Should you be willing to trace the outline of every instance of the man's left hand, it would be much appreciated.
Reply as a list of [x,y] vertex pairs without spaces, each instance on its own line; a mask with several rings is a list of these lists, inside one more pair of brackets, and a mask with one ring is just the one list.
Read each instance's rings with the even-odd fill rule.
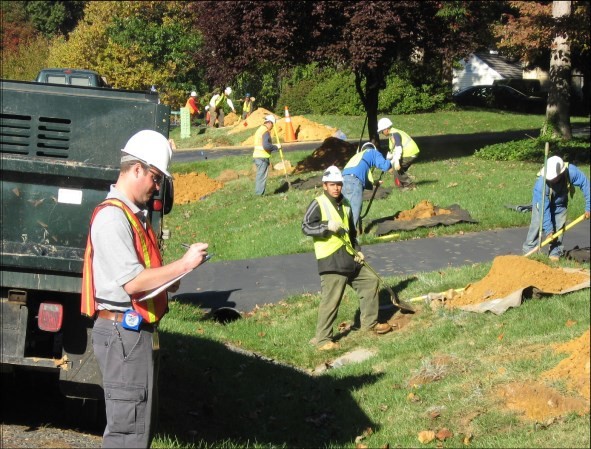
[[355,262],[360,264],[363,263],[364,259],[365,259],[363,253],[358,251],[354,257],[354,260]]
[[180,287],[181,280],[180,279],[174,283],[167,288],[167,292],[173,293],[177,292]]
[[589,211],[585,211],[585,215],[584,213],[585,219],[589,219],[591,215],[591,212]]
[[394,167],[396,171],[400,171],[401,167],[400,163],[399,162],[395,162],[394,165]]

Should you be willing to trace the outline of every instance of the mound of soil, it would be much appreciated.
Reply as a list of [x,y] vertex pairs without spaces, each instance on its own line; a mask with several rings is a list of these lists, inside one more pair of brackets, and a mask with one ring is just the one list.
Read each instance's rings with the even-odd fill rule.
[[311,154],[303,160],[298,163],[295,168],[294,173],[303,173],[313,171],[319,171],[324,169],[331,165],[335,165],[340,168],[343,168],[356,151],[356,146],[346,141],[333,137],[327,137],[320,146]]
[[559,268],[552,268],[540,262],[521,256],[499,256],[494,259],[490,272],[481,280],[470,285],[459,295],[455,297],[449,302],[451,307],[461,306],[480,303],[486,301],[499,298],[504,298],[514,291],[533,286],[544,292],[557,294],[588,279],[587,275],[580,273],[568,273]]
[[409,210],[402,211],[395,216],[396,220],[412,220],[419,219],[428,218],[440,215],[448,215],[452,213],[452,211],[447,209],[437,207],[431,202],[427,200],[421,200],[415,207]]
[[215,191],[223,187],[223,183],[212,179],[203,173],[190,173],[186,174],[177,174],[173,176],[174,200],[174,204],[187,204],[201,199]]

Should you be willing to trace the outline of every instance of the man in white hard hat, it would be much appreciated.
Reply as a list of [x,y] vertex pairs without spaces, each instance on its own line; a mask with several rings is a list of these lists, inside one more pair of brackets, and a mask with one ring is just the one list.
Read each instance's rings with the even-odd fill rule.
[[185,107],[188,108],[188,109],[190,113],[192,123],[196,117],[200,114],[200,111],[198,103],[197,95],[196,91],[192,91],[189,98],[187,100]]
[[254,140],[253,161],[256,167],[255,194],[260,196],[264,195],[266,188],[266,182],[268,177],[270,162],[270,156],[273,151],[278,151],[280,147],[273,144],[270,132],[273,128],[276,122],[275,116],[271,115],[264,116],[264,123],[255,131]]
[[225,117],[223,107],[223,103],[225,100],[233,113],[236,113],[233,103],[229,97],[233,91],[230,87],[226,87],[222,94],[215,93],[210,100],[209,104],[210,108],[209,109],[210,117],[209,126],[214,127],[217,119],[218,127],[224,127],[224,119]]
[[[81,312],[95,319],[92,334],[93,349],[102,373],[106,405],[107,423],[103,437],[103,447],[146,448],[150,446],[155,425],[159,351],[157,327],[160,320],[167,311],[167,290],[142,301],[145,295],[199,266],[205,259],[208,247],[207,243],[194,243],[180,259],[163,266],[156,235],[149,221],[148,203],[154,192],[160,189],[164,177],[171,177],[168,168],[172,153],[169,142],[162,134],[151,130],[143,130],[132,136],[123,149],[119,176],[106,198],[93,212],[84,260]],[[168,289],[175,292],[178,282]]]
[[[590,218],[590,184],[586,176],[575,165],[564,162],[562,158],[553,155],[546,161],[546,185],[544,189],[544,167],[537,174],[537,178],[534,184],[532,202],[532,213],[530,227],[522,250],[525,255],[539,245],[539,232],[540,220],[542,220],[542,234],[544,240],[564,228],[566,221],[569,196],[574,196],[576,186],[582,191],[585,198],[585,220]],[[564,252],[563,241],[563,233],[549,243],[549,259],[557,262]],[[543,213],[541,212],[542,204],[542,197],[544,205]]]
[[340,347],[334,340],[333,327],[346,286],[350,285],[358,294],[360,303],[360,329],[380,335],[391,331],[391,326],[386,323],[378,323],[378,312],[379,306],[378,295],[379,280],[363,263],[364,257],[360,249],[349,203],[342,194],[343,178],[341,171],[335,166],[329,166],[322,176],[323,193],[313,200],[308,207],[302,223],[302,230],[304,234],[313,238],[315,254],[321,281],[321,301],[319,306],[316,330],[313,342],[320,351],[336,349]]
[[394,168],[394,178],[396,186],[403,190],[411,190],[417,188],[407,173],[408,170],[415,161],[419,153],[419,148],[415,141],[405,132],[399,129],[393,127],[392,121],[387,118],[383,118],[378,121],[378,132],[388,137],[389,151],[393,153],[392,164]]

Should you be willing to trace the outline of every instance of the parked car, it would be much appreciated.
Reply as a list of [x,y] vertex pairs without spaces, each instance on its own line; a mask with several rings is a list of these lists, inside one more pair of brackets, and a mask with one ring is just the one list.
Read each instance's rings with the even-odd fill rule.
[[38,74],[35,81],[41,83],[64,84],[69,85],[108,88],[112,87],[107,82],[105,78],[95,71],[81,69],[59,68],[47,68],[41,70]]
[[480,85],[476,86],[472,86],[453,94],[452,99],[455,103],[461,106],[469,106],[498,109],[517,112],[543,114],[545,113],[547,100],[544,96],[530,96],[511,87],[506,85]]

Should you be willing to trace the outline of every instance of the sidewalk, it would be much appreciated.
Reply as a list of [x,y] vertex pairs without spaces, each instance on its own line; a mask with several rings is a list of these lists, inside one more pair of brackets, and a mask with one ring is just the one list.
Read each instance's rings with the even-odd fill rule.
[[[205,264],[184,278],[176,295],[181,300],[199,304],[205,309],[228,307],[245,312],[268,303],[275,303],[292,295],[309,292],[316,293],[320,291],[320,280],[317,270],[317,264],[313,253],[299,254]],[[498,255],[520,255],[522,245],[527,233],[527,227],[522,227],[435,238],[429,238],[369,245],[362,248],[367,261],[381,276],[409,276],[419,272],[428,272],[475,263],[492,261]],[[567,232],[564,239],[565,251],[577,247],[590,247],[590,221],[584,221]]]

